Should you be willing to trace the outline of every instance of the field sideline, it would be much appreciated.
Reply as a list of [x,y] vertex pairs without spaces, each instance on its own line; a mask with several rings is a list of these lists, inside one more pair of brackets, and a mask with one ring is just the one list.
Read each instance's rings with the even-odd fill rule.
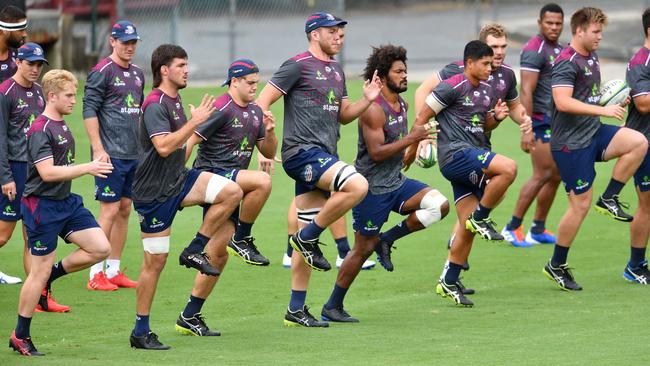
[[[393,256],[396,269],[391,274],[380,267],[360,273],[346,299],[346,309],[362,322],[358,324],[332,324],[329,329],[284,328],[281,323],[289,298],[290,272],[280,264],[286,245],[286,211],[293,193],[293,183],[276,163],[272,194],[252,231],[259,249],[273,262],[266,268],[251,267],[233,257],[203,311],[211,328],[220,330],[223,336],[214,338],[186,337],[175,332],[174,323],[189,296],[195,272],[179,266],[176,258],[199,226],[200,208],[187,208],[179,214],[173,224],[172,245],[169,262],[161,277],[151,316],[151,327],[172,350],[163,352],[131,350],[127,339],[133,326],[135,311],[135,291],[124,289],[111,293],[86,291],[87,270],[61,278],[54,285],[54,295],[59,302],[73,307],[69,314],[35,314],[32,330],[34,343],[46,357],[27,360],[8,350],[6,341],[15,325],[19,286],[0,285],[0,339],[5,345],[0,351],[0,365],[149,365],[212,364],[216,365],[287,364],[329,364],[344,365],[389,364],[411,365],[452,364],[475,365],[614,365],[650,363],[647,329],[650,319],[647,309],[650,288],[625,283],[622,274],[629,255],[629,226],[591,211],[570,253],[570,264],[584,292],[564,293],[542,275],[542,267],[552,254],[552,246],[536,246],[527,250],[477,239],[470,260],[472,269],[464,274],[464,282],[477,290],[474,309],[459,308],[435,295],[435,283],[446,257],[446,243],[455,219],[455,209],[445,220],[424,231],[401,239]],[[519,149],[519,129],[508,120],[493,135],[494,151],[518,160],[518,177],[503,203],[492,214],[500,229],[509,219],[521,185],[531,173],[530,158]],[[136,279],[143,256],[136,214],[133,210],[123,262],[129,276]],[[337,270],[313,274],[307,303],[317,315],[333,287]],[[0,269],[10,275],[22,275],[22,238],[18,228],[10,242],[0,250]],[[73,116],[66,119],[76,138],[77,163],[88,162],[89,148],[81,117],[81,88]],[[452,201],[451,187],[436,168],[425,170],[414,165],[407,174],[437,188]],[[357,121],[342,127],[339,152],[343,161],[353,162],[357,146]],[[81,195],[93,213],[98,213],[91,176],[74,181],[72,191]],[[567,204],[562,186],[546,226],[553,232]],[[598,164],[594,195],[601,193],[610,177],[612,163]],[[184,104],[197,104],[207,88],[189,88],[183,91]],[[335,243],[327,231],[321,239],[329,245],[323,249],[332,264],[336,256]],[[636,195],[630,182],[620,196],[636,208]],[[353,101],[361,96],[361,81],[350,81],[347,88]],[[277,134],[281,136],[282,102],[272,107],[278,121]],[[410,84],[405,98],[412,104],[416,84]],[[59,259],[72,248],[59,240]],[[392,216],[385,229],[402,220],[399,216]],[[531,225],[533,206],[523,224]],[[226,91],[221,87],[215,96]]]

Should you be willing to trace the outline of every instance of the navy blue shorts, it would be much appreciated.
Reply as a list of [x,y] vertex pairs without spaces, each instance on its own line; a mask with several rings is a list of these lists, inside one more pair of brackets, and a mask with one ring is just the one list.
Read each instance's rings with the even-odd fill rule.
[[585,148],[573,150],[567,150],[552,151],[553,158],[559,170],[561,178],[564,184],[565,190],[568,193],[572,191],[577,195],[587,192],[591,187],[596,176],[595,166],[595,162],[599,162],[604,161],[604,155],[607,148],[616,133],[619,131],[620,127],[606,124],[602,124],[593,138],[591,145]]
[[543,143],[550,143],[551,134],[550,119],[546,115],[542,120],[535,118],[532,119],[533,123],[533,131],[535,140],[539,140]]
[[104,178],[95,177],[95,199],[102,202],[118,202],[122,197],[131,198],[132,192],[132,187],[136,169],[138,164],[138,160],[111,159],[111,163],[113,164],[113,172]]
[[44,256],[54,251],[57,247],[58,237],[64,239],[66,243],[71,243],[67,239],[72,233],[99,226],[90,211],[84,207],[82,197],[72,193],[63,200],[55,200],[34,196],[24,197],[21,202],[24,215],[23,221],[26,228],[28,239],[28,246],[32,255],[37,256]]
[[11,172],[16,186],[16,194],[13,201],[9,201],[8,197],[0,193],[0,221],[6,221],[15,222],[22,219],[21,202],[22,195],[24,191],[27,174],[27,163],[23,162],[16,162],[10,161],[9,163]]
[[283,168],[287,174],[295,181],[295,194],[296,196],[313,191],[317,189],[316,185],[321,176],[333,165],[339,161],[338,157],[327,153],[318,148],[314,147],[306,151],[302,150],[298,153],[287,160],[283,161]]
[[474,148],[466,148],[458,151],[454,154],[451,162],[440,168],[442,175],[451,182],[455,203],[468,196],[473,194],[480,200],[483,194],[487,180],[483,170],[488,168],[492,160],[497,154],[486,149]]
[[139,217],[141,232],[146,233],[158,233],[164,231],[171,226],[177,212],[183,209],[181,205],[182,201],[190,191],[201,173],[201,171],[195,169],[191,169],[182,188],[181,192],[177,195],[169,198],[164,202],[134,203],[134,207]]
[[650,147],[643,161],[638,169],[634,175],[635,184],[641,192],[645,192],[650,190]]
[[377,236],[381,231],[382,226],[388,219],[390,212],[394,212],[404,215],[411,213],[401,210],[404,203],[423,189],[428,188],[426,184],[413,179],[407,179],[399,188],[391,192],[375,195],[369,192],[364,199],[356,206],[352,209],[353,219],[353,228],[355,232],[359,232],[365,236]]
[[[214,169],[205,170],[221,176],[230,180],[236,183],[236,180],[240,169],[232,169],[212,168]],[[239,214],[240,206],[238,206],[231,215],[229,219],[236,224],[239,222]],[[203,216],[204,218],[210,206],[210,205],[205,204],[207,205],[203,205]]]

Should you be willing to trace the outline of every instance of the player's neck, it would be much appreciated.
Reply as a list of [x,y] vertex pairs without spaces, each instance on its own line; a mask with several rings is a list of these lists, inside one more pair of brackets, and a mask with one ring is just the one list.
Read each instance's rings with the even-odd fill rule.
[[399,94],[395,92],[392,91],[386,87],[384,87],[381,92],[381,95],[385,101],[391,105],[395,109],[399,107]]
[[167,95],[172,98],[176,98],[178,95],[178,88],[173,85],[169,82],[166,82],[164,79],[158,87],[161,91]]
[[477,86],[480,84],[480,79],[470,74],[472,73],[467,72],[467,68],[464,74],[465,76],[468,79],[472,85],[476,87]]
[[64,118],[63,114],[58,111],[52,104],[48,103],[45,108],[43,112],[43,116],[44,115],[49,119],[57,121],[62,121]]
[[108,57],[115,63],[123,68],[128,68],[130,64],[131,63],[120,58],[114,53],[113,53]]
[[236,93],[229,91],[227,92],[231,98],[235,103],[236,104],[241,107],[244,108],[248,107],[249,102],[246,102],[239,97]]
[[7,59],[9,51],[9,47],[7,46],[6,42],[0,42],[0,60],[4,60]]
[[645,48],[650,49],[650,37],[648,38],[646,38],[644,45]]
[[316,58],[322,61],[328,62],[331,61],[331,56],[326,53],[316,44],[310,44],[308,51]]
[[588,50],[583,46],[574,38],[572,40],[570,44],[571,47],[581,55],[584,56],[588,56],[590,53],[590,51]]
[[17,72],[16,72],[12,78],[21,86],[25,88],[31,88],[33,84],[34,83],[30,81],[25,78]]

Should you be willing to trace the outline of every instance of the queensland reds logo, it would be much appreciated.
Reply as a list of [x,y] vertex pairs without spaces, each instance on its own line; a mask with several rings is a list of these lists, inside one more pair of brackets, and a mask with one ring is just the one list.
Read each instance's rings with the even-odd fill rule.
[[339,72],[335,70],[334,72],[335,74],[335,80],[340,82],[341,80],[342,82],[342,78]]
[[311,165],[312,164],[309,164],[305,166],[303,173],[303,179],[307,182],[311,182],[311,181],[313,178],[313,169]]

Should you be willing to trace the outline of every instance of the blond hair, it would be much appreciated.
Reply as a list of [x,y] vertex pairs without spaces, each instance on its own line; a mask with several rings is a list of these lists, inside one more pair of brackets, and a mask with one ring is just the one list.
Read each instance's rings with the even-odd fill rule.
[[483,26],[479,32],[479,40],[486,43],[487,36],[492,36],[495,38],[507,37],[505,28],[502,24],[496,23],[490,23]]
[[66,70],[58,69],[54,69],[47,72],[43,77],[42,82],[42,86],[43,92],[46,97],[46,99],[50,92],[56,94],[69,88],[72,87],[76,89],[78,84],[76,77],[70,72]]
[[592,7],[583,7],[575,12],[572,16],[570,22],[572,34],[576,34],[578,28],[585,30],[589,27],[590,24],[600,24],[604,26],[608,25],[608,21],[607,17],[601,9]]

